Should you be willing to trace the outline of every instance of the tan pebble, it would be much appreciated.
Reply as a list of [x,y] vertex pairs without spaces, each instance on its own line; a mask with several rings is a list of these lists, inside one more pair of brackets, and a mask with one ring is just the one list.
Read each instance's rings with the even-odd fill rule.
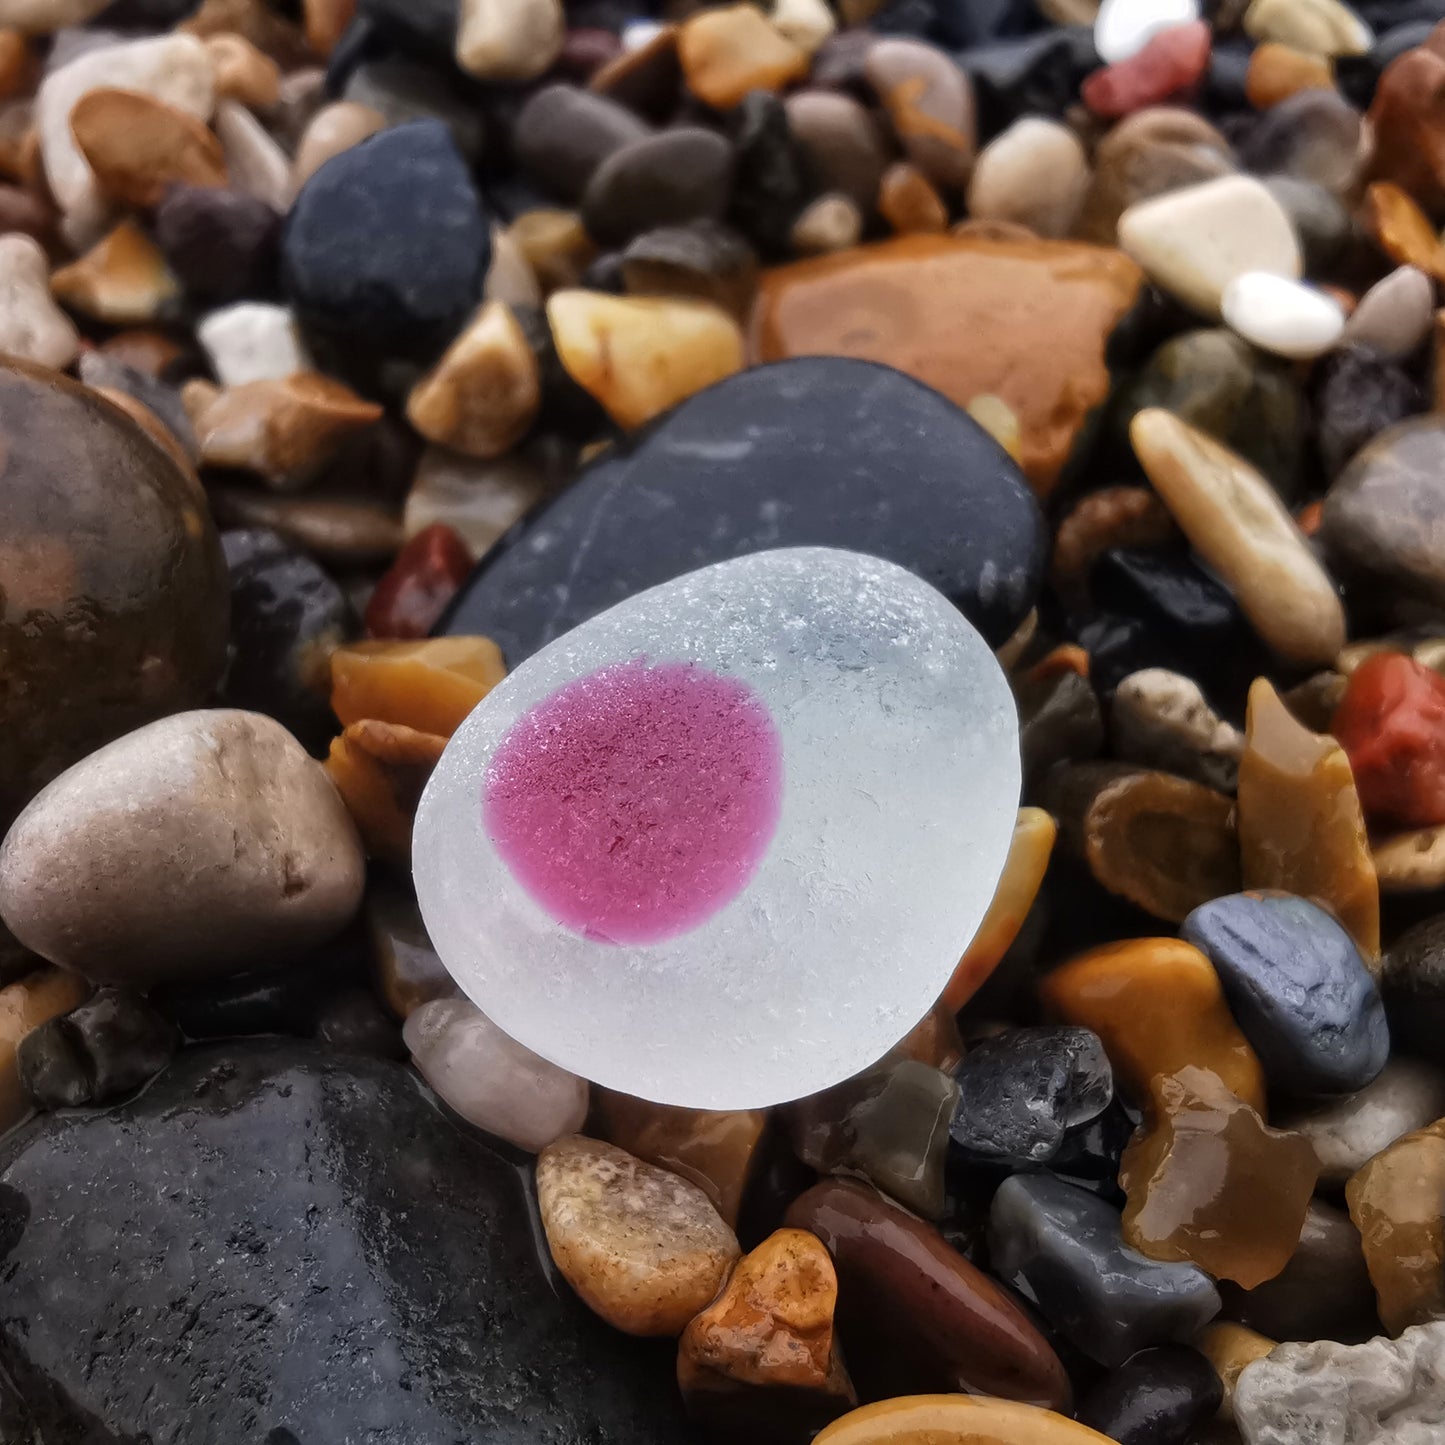
[[1256,47],[1250,58],[1246,79],[1246,93],[1251,105],[1260,110],[1266,110],[1304,89],[1329,88],[1334,84],[1332,66],[1326,57],[1300,51],[1274,41],[1264,41]]
[[323,106],[308,123],[297,146],[294,161],[295,184],[299,187],[329,159],[385,128],[386,121],[379,111],[357,102],[342,100]]
[[70,124],[71,112],[86,93],[99,87],[143,92],[204,122],[211,117],[215,99],[213,64],[202,43],[191,35],[173,34],[90,49],[45,77],[37,94],[35,114],[45,172],[52,193],[62,213],[94,231],[96,216],[102,212],[95,176],[76,143]]
[[981,394],[972,398],[965,409],[972,418],[992,436],[1014,461],[1019,462],[1022,457],[1022,432],[1019,418],[1015,410],[999,397],[991,394]]
[[124,205],[144,209],[156,206],[169,185],[176,182],[213,187],[225,186],[228,176],[220,142],[202,120],[141,92],[98,88],[83,96],[71,112],[71,129],[76,142],[106,195]]
[[280,70],[275,62],[242,36],[225,32],[206,38],[203,42],[212,61],[218,96],[231,99],[251,108],[265,108],[277,104],[280,94]]
[[422,455],[404,506],[403,526],[408,539],[436,522],[448,525],[460,535],[474,557],[481,557],[511,526],[552,491],[539,467],[517,454],[484,462],[431,446]]
[[356,0],[301,0],[305,38],[309,47],[317,56],[328,58],[353,18],[356,10]]
[[1276,888],[1315,900],[1332,910],[1353,936],[1374,972],[1378,973],[1380,948],[1379,886],[1349,759],[1333,737],[1312,732],[1291,715],[1267,678],[1258,678],[1249,690],[1246,718],[1246,749],[1241,759],[1238,795],[1238,823],[1245,888]]
[[8,1129],[24,1118],[32,1106],[21,1085],[17,1060],[17,1049],[23,1038],[48,1020],[68,1012],[83,1002],[91,992],[90,985],[78,974],[60,969],[44,968],[0,989],[0,1129]]
[[222,389],[203,383],[188,383],[181,396],[196,433],[204,464],[244,469],[256,473],[278,490],[288,490],[304,484],[329,460],[347,437],[377,421],[383,408],[360,397],[339,382],[313,372],[297,372],[278,380],[260,380]]
[[1203,1353],[1220,1377],[1223,1394],[1218,1416],[1227,1423],[1233,1421],[1233,1393],[1239,1375],[1248,1364],[1267,1355],[1274,1349],[1277,1342],[1243,1325],[1227,1321],[1217,1321],[1205,1327],[1193,1342],[1194,1348]]
[[899,234],[941,234],[947,229],[948,219],[947,209],[938,193],[921,171],[907,161],[897,161],[888,167],[880,182],[877,205],[880,214]]
[[218,524],[224,527],[264,527],[275,531],[294,546],[315,554],[319,560],[342,567],[363,566],[389,562],[403,543],[400,521],[388,510],[374,503],[339,498],[278,495],[248,487],[213,485],[207,489]]
[[299,25],[282,15],[265,0],[202,0],[201,5],[175,29],[179,32],[202,38],[221,33],[238,33],[276,61],[284,72],[306,64],[313,59]]
[[27,35],[44,36],[63,29],[85,25],[107,7],[108,0],[0,0],[0,25]]
[[1253,467],[1218,442],[1159,407],[1139,411],[1130,424],[1130,440],[1142,466],[1191,543],[1231,588],[1254,629],[1282,657],[1301,666],[1323,666],[1331,663],[1345,642],[1345,617],[1338,593],[1272,487]]
[[218,102],[214,122],[235,187],[262,201],[281,214],[289,209],[295,190],[291,164],[285,153],[252,113],[237,101],[225,99]]
[[72,322],[54,302],[48,282],[48,260],[42,247],[29,235],[9,234],[0,236],[0,351],[45,366],[60,369],[71,364],[79,350],[79,336]]
[[737,324],[719,308],[702,302],[646,297],[618,297],[582,290],[563,290],[549,297],[547,314],[560,361],[575,381],[596,398],[622,428],[636,427],[711,384],[742,369],[744,362],[743,338]]
[[52,273],[51,290],[61,302],[98,320],[114,324],[132,324],[155,319],[167,303],[179,297],[181,288],[156,247],[133,222],[125,221],[77,261]]
[[776,0],[771,17],[772,24],[783,36],[808,55],[812,56],[837,29],[837,21],[826,0]]
[[646,1163],[613,1146],[574,1135],[559,1140],[540,1153],[536,1167],[538,1206],[548,1246],[559,1271],[587,1305],[616,1328],[632,1334],[675,1336],[711,1301],[740,1252],[736,1238],[699,1187]]
[[1040,237],[1063,238],[1070,234],[1090,183],[1090,168],[1082,145],[1073,132],[1061,123],[1036,117],[1024,117],[990,142],[978,156],[967,191],[967,208],[971,218],[1008,221],[1023,225]]
[[1445,885],[1445,827],[1431,827],[1387,836],[1374,840],[1372,852],[1380,890],[1385,893],[1429,893]]
[[483,300],[500,302],[512,307],[540,307],[543,299],[541,288],[530,263],[512,233],[495,224],[491,228],[491,260],[483,285]]
[[677,38],[678,54],[687,88],[706,104],[720,110],[732,109],[752,90],[778,91],[788,84],[803,78],[809,67],[809,54],[782,34],[760,11],[750,4],[741,4],[701,11],[681,24]]
[[481,459],[499,456],[521,440],[534,422],[540,403],[540,378],[536,359],[511,309],[501,302],[486,302],[452,343],[432,371],[414,386],[407,401],[406,415],[418,432],[431,441]]
[[159,378],[186,354],[181,345],[170,336],[155,329],[135,328],[118,332],[102,343],[98,349],[103,353],[150,376]]
[[1115,692],[1110,719],[1115,754],[1122,759],[1174,773],[1230,793],[1237,787],[1238,765],[1244,744],[1243,734],[1216,714],[1193,679],[1160,667],[1133,673],[1120,682]]
[[567,26],[561,0],[461,0],[455,51],[457,62],[463,70],[486,81],[526,81],[536,78],[551,66],[561,49]]
[[530,267],[545,295],[555,290],[576,286],[596,254],[596,247],[583,226],[579,215],[574,211],[537,209],[516,217],[506,232]]
[[1280,203],[1259,179],[1248,176],[1229,176],[1165,194],[1136,204],[1119,216],[1118,245],[1138,262],[1160,288],[1203,315],[1218,317],[1223,290],[1237,275],[1256,270],[1296,279],[1301,273],[1301,254],[1293,225]]
[[824,254],[847,249],[858,244],[862,234],[863,216],[857,205],[847,196],[835,192],[816,198],[797,218],[790,233],[790,242],[795,253],[802,256]]
[[877,93],[907,156],[936,186],[958,189],[967,183],[976,148],[975,105],[971,82],[962,69],[942,50],[917,40],[890,37],[876,41],[868,50],[864,68],[867,80]]
[[1374,38],[1368,26],[1338,0],[1253,0],[1244,14],[1243,27],[1248,36],[1260,41],[1275,41],[1305,54],[1326,57],[1362,55],[1370,50]]

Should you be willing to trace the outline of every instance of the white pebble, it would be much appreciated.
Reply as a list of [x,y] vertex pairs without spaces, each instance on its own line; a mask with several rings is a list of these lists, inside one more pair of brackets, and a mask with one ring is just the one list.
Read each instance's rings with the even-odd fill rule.
[[216,110],[214,128],[222,146],[232,185],[282,214],[289,209],[295,191],[291,163],[276,141],[246,107],[233,99],[219,101]]
[[295,318],[288,308],[270,303],[242,302],[209,313],[197,326],[197,336],[221,385],[237,386],[256,381],[280,379],[310,367]]
[[524,81],[536,78],[550,67],[561,49],[565,37],[566,21],[561,0],[461,0],[455,54],[461,69],[488,81]]
[[1345,315],[1340,305],[1325,293],[1303,283],[1270,273],[1256,271],[1237,276],[1226,286],[1220,303],[1224,322],[1246,340],[1266,351],[1291,359],[1311,359],[1334,347],[1345,327]]
[[1103,0],[1094,25],[1094,44],[1099,57],[1108,65],[1127,59],[1142,50],[1153,36],[1164,30],[1200,19],[1200,9],[1197,0]]
[[627,52],[639,50],[652,42],[663,30],[665,26],[655,21],[643,19],[626,23],[619,34],[623,50]]
[[65,368],[75,357],[80,341],[75,327],[55,303],[49,289],[47,260],[41,245],[25,234],[0,235],[0,351],[46,367]]
[[402,1033],[415,1065],[436,1093],[468,1122],[534,1154],[561,1137],[580,1131],[588,1113],[589,1089],[585,1081],[542,1058],[512,1039],[466,999],[438,999],[422,1005],[407,1016]]

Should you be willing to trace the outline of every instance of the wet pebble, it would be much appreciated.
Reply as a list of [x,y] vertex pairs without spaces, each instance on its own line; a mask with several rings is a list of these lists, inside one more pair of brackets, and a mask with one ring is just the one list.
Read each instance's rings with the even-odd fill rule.
[[1121,1445],[1181,1445],[1193,1429],[1213,1416],[1222,1401],[1222,1384],[1211,1363],[1198,1350],[1179,1345],[1165,1345],[1138,1352],[1082,1398],[1075,1418]]

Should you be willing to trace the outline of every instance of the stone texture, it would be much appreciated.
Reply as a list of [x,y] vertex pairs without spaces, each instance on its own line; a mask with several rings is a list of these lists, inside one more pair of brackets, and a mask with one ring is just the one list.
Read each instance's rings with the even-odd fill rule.
[[1116,754],[1126,760],[1181,775],[1218,790],[1231,793],[1237,785],[1238,763],[1245,742],[1242,733],[1217,715],[1192,679],[1160,667],[1129,674],[1116,688],[1110,714],[1111,736]]
[[143,209],[157,205],[169,183],[178,182],[204,186],[224,186],[228,179],[220,142],[200,118],[139,91],[99,88],[87,92],[72,109],[70,122],[73,138],[107,196],[122,204]]
[[810,358],[746,371],[687,401],[629,447],[601,455],[558,499],[533,514],[512,544],[486,558],[444,625],[452,632],[485,631],[514,665],[565,631],[637,591],[660,584],[704,563],[780,546],[829,545],[877,555],[909,568],[951,598],[994,645],[1006,639],[1031,606],[1045,565],[1042,520],[1017,468],[983,431],[942,398],[893,371],[841,359]]
[[676,1335],[712,1299],[739,1254],[736,1238],[698,1187],[607,1144],[574,1135],[553,1142],[538,1158],[536,1172],[539,1212],[549,1248],[558,1269],[587,1305],[619,1330],[639,1335]]
[[[116,1109],[45,1116],[5,1142],[3,1179],[9,1274],[5,1345],[20,1389],[6,1385],[7,1413],[38,1438],[61,1440],[95,1432],[178,1445],[200,1440],[371,1440],[380,1445],[448,1440],[617,1439],[652,1445],[692,1443],[663,1364],[618,1337],[550,1283],[535,1255],[528,1203],[514,1164],[451,1125],[410,1071],[398,1064],[319,1051],[312,1045],[259,1041],[187,1050],[143,1096]],[[127,1343],[89,1357],[74,1348],[80,1336]]]
[[275,381],[311,367],[303,347],[294,316],[287,308],[266,302],[243,302],[209,313],[197,324],[197,337],[222,387],[238,387],[254,381]]
[[775,91],[802,77],[808,70],[808,54],[781,33],[760,11],[747,3],[702,11],[685,22],[677,33],[677,53],[688,89],[701,101],[719,111],[737,106],[749,92],[759,90]]
[[967,182],[974,158],[976,121],[972,87],[967,74],[943,51],[914,39],[884,37],[869,47],[864,62],[864,76],[880,99],[907,157],[930,181],[943,188],[960,188]]
[[1064,238],[1070,235],[1090,182],[1091,171],[1084,148],[1069,127],[1045,118],[1026,116],[990,141],[979,154],[967,188],[967,212],[971,218],[1021,223],[1043,238]]
[[298,189],[329,160],[384,128],[386,121],[380,112],[371,107],[352,101],[334,101],[318,110],[308,123],[297,144],[293,165],[294,179]]
[[854,1376],[864,1397],[965,1390],[1067,1409],[1071,1391],[1061,1363],[1007,1291],[950,1248],[938,1232],[859,1183],[834,1179],[815,1186],[790,1205],[785,1223],[818,1235],[833,1256],[839,1279],[838,1329]]
[[1192,1432],[1214,1417],[1222,1401],[1223,1385],[1213,1366],[1198,1350],[1179,1345],[1164,1345],[1141,1351],[1092,1388],[1080,1401],[1075,1418],[1119,1445],[1163,1445],[1192,1438]]
[[8,1129],[20,1122],[32,1107],[20,1061],[19,1050],[25,1039],[34,1031],[83,1003],[90,991],[89,985],[78,974],[58,969],[40,969],[0,989],[0,1128]]
[[1367,1265],[1375,1287],[1381,1320],[1389,1334],[1398,1334],[1409,1326],[1445,1319],[1445,1213],[1440,1206],[1445,1194],[1445,1117],[1398,1140],[1368,1161],[1350,1180],[1345,1190],[1351,1217],[1360,1231]]
[[48,264],[44,248],[29,235],[13,233],[0,236],[0,352],[25,362],[57,369],[69,366],[79,350],[79,336],[72,321],[52,300],[48,282]]
[[166,265],[164,255],[135,223],[125,220],[76,260],[52,273],[50,281],[53,296],[88,317],[117,326],[155,321],[166,306],[180,296],[180,283]]
[[1331,910],[1348,929],[1372,968],[1379,955],[1379,891],[1353,775],[1345,751],[1329,736],[1310,732],[1291,715],[1267,679],[1260,678],[1250,688],[1246,726],[1246,749],[1239,768],[1239,831],[1244,883],[1248,889],[1275,889],[1309,898]]
[[821,90],[802,90],[786,97],[784,104],[789,131],[808,158],[824,186],[849,196],[865,215],[873,208],[881,178],[890,158],[873,114],[850,95]]
[[1023,1281],[1050,1324],[1086,1355],[1107,1366],[1117,1367],[1140,1349],[1167,1341],[1191,1339],[1220,1309],[1219,1294],[1210,1278],[1194,1264],[1152,1260],[1124,1243],[1119,1212],[1103,1200],[1048,1173],[1023,1173],[1007,1178],[994,1195],[989,1216],[990,1260],[1001,1277]]
[[535,1055],[502,1032],[473,1005],[462,999],[440,999],[424,1003],[406,1015],[403,1038],[415,1066],[441,1098],[468,1122],[532,1154],[565,1135],[576,1133],[587,1117],[588,1089],[586,1082]]
[[764,362],[806,354],[848,355],[895,366],[965,406],[980,394],[998,395],[1020,418],[1024,469],[1039,492],[1054,487],[1092,410],[1107,397],[1110,378],[1103,358],[1108,339],[1138,297],[1141,278],[1134,266],[1116,253],[1065,242],[905,237],[764,272],[753,324],[753,349]]
[[1207,954],[1219,974],[1232,1011],[1257,1054],[1273,1087],[1295,1094],[1352,1093],[1367,1086],[1387,1063],[1390,1044],[1383,1004],[1374,981],[1352,938],[1331,914],[1301,898],[1284,895],[1245,893],[1216,899],[1195,910],[1184,922],[1180,935]]
[[460,6],[455,55],[462,69],[486,81],[524,81],[533,79],[548,69],[561,51],[567,22],[561,0],[465,0]]
[[1234,1280],[1248,1288],[1274,1277],[1285,1267],[1297,1243],[1319,1167],[1307,1140],[1267,1127],[1258,1113],[1230,1092],[1214,1072],[1190,1066],[1156,1084],[1153,1113],[1122,1156],[1119,1182],[1128,1197],[1124,1212],[1125,1241],[1155,1259],[1192,1261],[1217,1278]]
[[1139,1104],[1147,1103],[1167,1079],[1190,1067],[1213,1073],[1234,1094],[1259,1111],[1264,1107],[1264,1080],[1258,1059],[1229,1013],[1217,973],[1201,951],[1179,940],[1160,938],[1105,945],[1075,957],[1045,977],[1038,992],[1048,1012],[1094,1031],[1103,1041],[1120,1084]]
[[356,912],[363,885],[363,864],[354,829],[330,783],[288,732],[260,714],[221,709],[178,714],[139,729],[87,756],[46,788],[13,825],[0,850],[0,912],[15,935],[35,951],[103,982],[146,984],[162,978],[220,974],[294,955],[334,934]]
[[1414,1328],[1397,1340],[1377,1339],[1351,1346],[1324,1341],[1284,1345],[1241,1371],[1235,1397],[1235,1413],[1245,1445],[1406,1445],[1432,1445],[1445,1427],[1445,1323]]
[[1297,237],[1285,211],[1259,180],[1245,176],[1229,176],[1135,203],[1118,219],[1118,242],[1163,290],[1202,315],[1218,318],[1223,289],[1237,276],[1253,270],[1298,278],[1302,265]]
[[167,713],[203,703],[219,677],[225,658],[227,585],[219,544],[195,483],[139,427],[92,390],[15,359],[0,368],[0,437],[4,443],[0,495],[0,582],[7,610],[0,626],[0,666],[11,681],[0,704],[5,746],[0,763],[0,821],[6,824],[40,787],[76,760],[117,735]]
[[856,1405],[857,1398],[838,1349],[833,1325],[839,1285],[832,1261],[820,1240],[803,1230],[783,1229],[776,1231],[740,1260],[715,1300],[689,1322],[679,1341],[678,1381],[691,1415],[717,1434],[742,1433],[763,1445],[782,1445],[803,1429],[815,1429]]

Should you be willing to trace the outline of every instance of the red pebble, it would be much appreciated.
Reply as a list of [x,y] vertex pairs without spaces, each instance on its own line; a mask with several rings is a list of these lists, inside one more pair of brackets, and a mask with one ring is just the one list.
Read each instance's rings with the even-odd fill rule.
[[364,621],[369,637],[386,639],[417,639],[426,637],[471,570],[472,558],[459,533],[443,524],[435,524],[418,533],[401,550],[375,587],[366,609]]
[[1445,678],[1402,653],[1381,653],[1370,658],[1353,673],[1335,715],[1332,730],[1349,757],[1364,813],[1374,822],[1409,828],[1422,828],[1445,824]]
[[1199,21],[1173,27],[1156,35],[1140,51],[1128,59],[1092,72],[1081,84],[1081,98],[1089,110],[1101,118],[1120,118],[1195,88],[1204,73],[1211,53],[1211,32],[1208,23]]

